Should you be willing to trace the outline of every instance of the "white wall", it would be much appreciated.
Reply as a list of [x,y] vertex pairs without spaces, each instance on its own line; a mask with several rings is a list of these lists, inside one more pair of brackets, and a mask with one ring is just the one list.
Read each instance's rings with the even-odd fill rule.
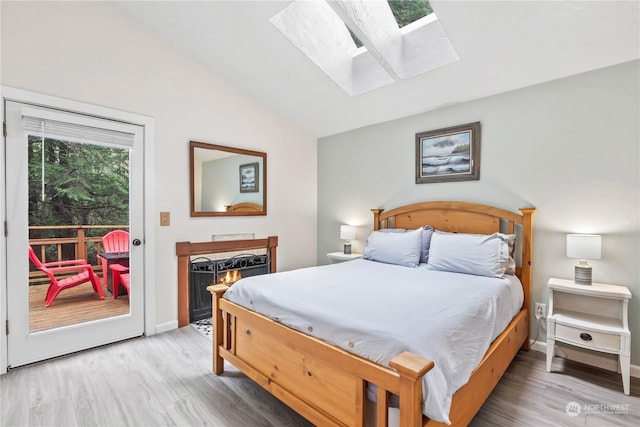
[[[391,208],[410,203],[429,200],[461,200],[487,204],[513,210],[523,207],[535,207],[532,301],[547,302],[546,283],[549,277],[571,278],[576,261],[565,257],[565,234],[573,231],[603,234],[603,258],[592,262],[594,281],[627,285],[633,294],[630,310],[632,337],[632,363],[640,365],[640,114],[639,61],[612,67],[422,114],[380,124],[320,139],[318,143],[318,263],[327,263],[326,252],[340,250],[339,224],[349,223],[360,226],[358,240],[353,243],[353,250],[360,253],[372,226],[371,208]],[[480,120],[482,127],[480,180],[470,182],[415,184],[415,133]],[[539,339],[546,339],[542,328]],[[535,318],[531,327],[535,333]]]
[[[283,270],[316,264],[316,221],[317,155],[315,138],[289,123],[226,82],[199,63],[182,54],[107,3],[85,2],[3,2],[1,6],[1,84],[146,115],[155,118],[156,249],[156,320],[162,329],[177,322],[177,273],[175,243],[179,241],[208,241],[213,234],[253,232],[258,237],[279,235],[278,269]],[[266,152],[268,157],[268,213],[267,217],[191,218],[189,214],[189,140],[213,143]],[[171,212],[171,227],[159,227],[159,211]]]

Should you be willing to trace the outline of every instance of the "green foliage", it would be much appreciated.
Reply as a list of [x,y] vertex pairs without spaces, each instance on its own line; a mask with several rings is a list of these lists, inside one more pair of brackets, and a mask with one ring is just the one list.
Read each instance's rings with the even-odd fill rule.
[[388,0],[389,5],[393,13],[400,28],[425,16],[433,12],[428,0]]
[[[387,0],[387,1],[399,27],[401,28],[408,24],[428,15],[433,12],[428,0]],[[357,37],[349,28],[348,30],[357,47],[363,46],[362,42]]]
[[[46,139],[44,157],[45,169],[44,178],[45,188],[43,201],[41,188],[42,178],[42,144],[40,138],[30,136],[28,145],[29,155],[29,225],[93,225],[128,224],[129,178],[129,152],[125,149],[98,146],[51,139]],[[32,232],[32,238],[49,236],[35,236]]]

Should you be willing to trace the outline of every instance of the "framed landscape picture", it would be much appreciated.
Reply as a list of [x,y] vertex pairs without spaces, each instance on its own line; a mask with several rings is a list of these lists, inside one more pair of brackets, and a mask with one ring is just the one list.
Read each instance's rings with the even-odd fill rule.
[[255,163],[245,164],[239,166],[240,186],[240,193],[259,192],[259,173],[258,169],[260,164],[256,161]]
[[474,180],[479,180],[480,164],[480,121],[457,126],[418,133],[416,135],[416,183],[425,183]]

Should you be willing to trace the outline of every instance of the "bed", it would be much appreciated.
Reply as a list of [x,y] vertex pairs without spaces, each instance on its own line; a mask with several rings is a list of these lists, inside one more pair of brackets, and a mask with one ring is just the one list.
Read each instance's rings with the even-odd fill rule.
[[263,207],[257,204],[248,202],[243,202],[232,205],[226,206],[227,212],[263,212]]
[[[325,340],[294,329],[222,297],[228,288],[222,284],[209,287],[213,295],[213,372],[222,375],[225,359],[316,425],[345,425],[362,426],[373,419],[378,426],[389,426],[389,405],[397,399],[399,403],[399,422],[400,426],[445,425],[423,415],[423,382],[437,374],[434,361],[410,351],[401,352],[382,365]],[[453,425],[468,424],[497,383],[520,348],[528,349],[529,319],[528,312],[531,275],[532,227],[533,209],[522,209],[517,213],[484,205],[460,202],[424,202],[390,210],[374,209],[374,230],[401,229],[413,230],[428,224],[439,231],[453,233],[473,233],[487,235],[502,232],[516,236],[516,258],[521,261],[514,271],[522,287],[522,307],[492,341],[468,380],[452,396],[448,417]],[[380,297],[388,299],[394,290],[390,284],[387,292]],[[425,388],[425,396],[429,397],[429,389]],[[373,409],[374,417],[367,416]],[[330,268],[345,268],[335,265]]]

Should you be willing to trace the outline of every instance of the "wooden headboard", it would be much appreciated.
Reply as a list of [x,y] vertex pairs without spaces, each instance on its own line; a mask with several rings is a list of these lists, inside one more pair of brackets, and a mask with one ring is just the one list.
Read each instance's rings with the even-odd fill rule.
[[253,203],[247,202],[243,202],[227,206],[227,212],[262,212],[263,210],[262,206]]
[[435,201],[412,204],[385,211],[381,209],[372,209],[374,216],[374,230],[379,230],[385,228],[396,228],[415,229],[422,226],[429,225],[435,229],[450,232],[489,234],[496,232],[516,234],[516,253],[522,255],[515,260],[518,265],[516,269],[516,274],[522,282],[524,294],[523,308],[530,310],[530,291],[532,276],[532,265],[531,261],[533,240],[533,227],[532,218],[535,208],[525,208],[519,209],[521,213],[517,213],[498,208],[480,204],[463,202],[441,201]]

